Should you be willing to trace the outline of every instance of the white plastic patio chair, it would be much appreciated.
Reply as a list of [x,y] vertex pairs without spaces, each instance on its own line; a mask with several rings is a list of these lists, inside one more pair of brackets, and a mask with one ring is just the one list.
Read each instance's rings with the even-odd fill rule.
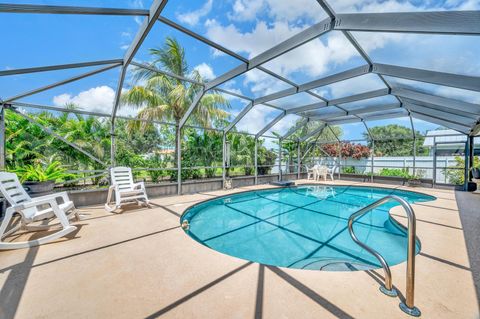
[[[5,216],[0,226],[0,250],[17,249],[31,247],[43,244],[60,238],[76,230],[75,226],[70,225],[69,220],[73,217],[80,219],[73,203],[69,198],[67,193],[63,192],[34,198],[30,197],[20,183],[16,174],[4,172],[0,172],[0,190],[3,196],[11,206],[6,209]],[[35,231],[46,230],[53,226],[48,224],[36,225],[28,225],[32,223],[46,220],[49,221],[55,217],[59,219],[62,229],[54,233],[35,240],[16,242],[5,242],[4,238],[19,230]],[[16,212],[21,216],[21,221],[7,232],[7,228]],[[63,203],[57,204],[57,198],[63,198]],[[40,207],[50,206],[49,207],[41,209]]]
[[330,168],[327,169],[327,173],[330,177],[333,182],[334,180],[334,175],[336,172],[338,168],[338,165],[336,164],[334,164],[334,166]]
[[[112,212],[121,207],[125,203],[137,202],[139,205],[143,203],[149,206],[149,200],[143,182],[134,183],[131,168],[127,167],[114,167],[110,169],[111,183],[109,188],[107,200],[105,207],[106,211]],[[115,195],[115,205],[111,207],[113,192]]]
[[314,179],[315,179],[315,174],[314,167],[310,168],[308,167],[310,166],[305,165],[305,166],[307,173],[307,180]]

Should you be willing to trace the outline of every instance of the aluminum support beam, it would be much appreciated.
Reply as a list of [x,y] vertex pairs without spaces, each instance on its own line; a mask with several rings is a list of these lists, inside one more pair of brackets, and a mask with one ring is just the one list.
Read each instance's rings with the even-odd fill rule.
[[480,105],[457,100],[438,96],[424,93],[410,89],[401,88],[393,87],[391,93],[393,95],[400,97],[405,98],[436,105],[445,107],[460,111],[467,112],[478,115],[480,115]]
[[470,158],[473,151],[471,147],[473,145],[469,142],[472,137],[468,137],[466,143],[465,142],[464,166],[464,182],[463,189],[464,191],[468,191],[468,185],[470,178],[470,174],[471,164],[473,164],[474,163],[470,163]]
[[226,133],[224,132],[222,136],[222,187],[225,188],[226,176],[226,137]]
[[4,171],[6,167],[6,154],[5,143],[6,139],[5,130],[5,110],[3,105],[1,105],[0,108],[0,159],[0,171]]
[[335,30],[358,31],[385,32],[417,33],[438,34],[469,35],[480,35],[480,11],[440,11],[438,12],[398,12],[364,13],[337,14],[334,28]]
[[149,32],[159,17],[163,9],[167,3],[167,0],[154,0],[154,1],[150,8],[148,16],[143,22],[133,41],[130,46],[127,50],[124,57],[124,67],[127,67],[140,47],[147,36]]
[[278,158],[279,164],[278,162],[279,176],[279,181],[281,181],[283,180],[282,171],[282,139],[280,138],[279,137]]
[[327,126],[335,138],[338,142],[341,142],[339,137],[335,132],[330,125],[327,124]]
[[393,103],[391,104],[370,106],[350,111],[345,113],[346,112],[339,111],[334,113],[334,112],[324,115],[315,115],[315,113],[307,113],[306,115],[316,119],[330,119],[338,117],[344,115],[357,115],[366,114],[374,112],[391,110],[393,109],[397,109],[401,107],[401,103]]
[[424,114],[411,111],[411,115],[412,117],[432,123],[447,127],[448,128],[458,131],[462,133],[467,134],[470,132],[470,128],[462,125],[441,119]]
[[307,118],[302,118],[295,126],[290,128],[281,138],[284,140],[288,138],[293,134],[299,129],[305,126],[309,121],[309,119]]
[[[167,18],[160,16],[158,20],[173,28],[210,46],[238,60],[248,64],[249,60],[246,58],[224,47],[219,44],[212,41],[203,36],[196,33],[191,30],[180,25],[172,21]],[[276,78],[281,81],[293,86],[298,87],[297,84],[279,75],[261,66],[259,66],[256,68]],[[307,92],[312,95],[318,97],[315,93]]]
[[377,115],[375,116],[363,117],[363,119],[359,118],[352,118],[342,119],[327,121],[327,124],[331,125],[335,125],[353,123],[361,122],[362,120],[367,121],[374,121],[379,120],[396,118],[408,116],[408,114],[404,113],[389,113],[391,114],[386,113],[388,114]]
[[466,117],[452,113],[442,111],[426,107],[412,103],[406,102],[402,104],[407,110],[412,111],[419,112],[424,114],[428,114],[435,117],[449,121],[456,122],[465,126],[471,127],[475,125],[477,121],[471,117]]
[[232,130],[241,119],[253,108],[253,103],[249,103],[236,117],[225,129],[225,134]]
[[212,89],[236,77],[248,71],[248,65],[246,64],[242,64],[230,70],[214,79],[210,81],[206,84],[206,90]]
[[401,78],[423,82],[464,89],[476,91],[480,91],[480,77],[471,76],[425,70],[384,64],[380,64],[374,63],[372,71],[373,73]]
[[304,136],[297,141],[302,142],[304,142],[310,138],[318,134],[322,134],[321,133],[324,129],[326,126],[326,124],[321,124],[319,127],[310,133]]
[[112,125],[115,121],[115,117],[119,106],[121,93],[126,72],[128,67],[136,53],[139,49],[143,43],[149,32],[153,27],[159,16],[160,16],[161,12],[167,3],[167,0],[154,0],[151,6],[149,11],[148,16],[143,22],[140,28],[132,42],[126,52],[123,58],[123,64],[119,80],[119,85],[116,92],[114,103],[112,111]]
[[277,123],[283,118],[286,116],[286,112],[283,112],[276,117],[269,123],[259,132],[255,135],[256,140],[257,139],[260,137],[267,131]]
[[[226,82],[231,79],[265,63],[283,54],[300,46],[305,43],[310,41],[331,30],[332,26],[331,23],[331,19],[328,18],[306,29],[266,51],[253,58],[246,64],[241,65],[227,72],[206,84],[205,91],[212,89],[219,85]],[[185,123],[198,104],[199,100],[195,99],[191,106],[182,119],[180,123]]]
[[138,9],[109,8],[91,7],[65,6],[43,5],[17,4],[0,4],[0,12],[5,13],[18,13],[51,14],[65,14],[98,15],[107,15],[130,16],[148,16],[148,10]]
[[301,146],[300,142],[297,142],[297,179],[300,179],[301,177]]
[[[254,104],[259,104],[285,97],[293,95],[297,93],[305,92],[309,90],[324,86],[359,76],[369,73],[370,67],[367,65],[340,72],[326,77],[302,84],[296,88],[295,87],[286,89],[269,95],[258,98],[254,100]],[[315,103],[308,106],[297,107],[300,109],[304,107],[308,108],[309,107],[316,108],[314,107],[318,104],[320,108],[323,105],[327,105],[327,101],[323,102]],[[292,112],[293,108],[288,111]]]
[[[151,71],[160,73],[173,78],[194,84],[204,87],[206,83],[196,81],[192,79],[168,72],[166,72],[155,67],[133,61],[129,64],[135,66],[137,66],[135,67],[146,69]],[[217,91],[233,96],[250,101],[253,101],[253,99],[243,95],[223,89],[217,88],[215,88],[215,91]]]
[[28,116],[14,109],[10,110],[14,112],[27,120],[31,123],[37,126],[44,131],[49,134],[60,140],[88,157],[94,161],[106,167],[107,165],[102,161],[84,150],[81,147],[74,143],[69,141],[62,136],[56,133],[52,130],[46,127],[34,120]]
[[229,95],[237,97],[247,101],[253,102],[253,99],[244,95],[233,92],[224,89],[218,88],[213,89],[218,92],[220,92]]
[[301,92],[312,89],[324,86],[359,76],[366,74],[370,72],[370,66],[366,65],[367,66],[362,66],[358,67],[342,72],[316,80],[303,84],[299,86],[299,92]]
[[380,97],[388,95],[390,90],[387,88],[383,89],[380,89],[362,93],[344,97],[336,99],[330,100],[327,105],[332,105],[349,103],[373,98]]
[[293,95],[299,92],[297,87],[293,87],[281,91],[270,94],[266,96],[261,97],[254,100],[254,104],[261,104],[270,101],[276,100],[285,97]]
[[254,176],[254,181],[256,186],[258,183],[258,139],[256,138],[253,140],[255,141],[254,152],[254,171],[255,169]]
[[249,61],[248,65],[249,69],[254,68],[271,60],[300,46],[318,37],[332,29],[332,21],[329,17],[320,22],[315,24],[300,32],[270,49],[256,56]]
[[111,157],[111,167],[115,167],[116,162],[115,159],[116,150],[115,139],[115,123],[116,115],[119,105],[122,92],[123,84],[125,79],[127,68],[125,65],[123,65],[120,72],[119,80],[117,84],[117,90],[116,88],[114,103],[112,111],[111,120],[110,118],[111,124],[111,130],[110,134],[111,140],[111,148],[110,153]]
[[[111,114],[95,112],[87,111],[76,109],[69,109],[57,107],[35,104],[20,102],[11,102],[10,104],[16,106],[54,111],[61,112],[86,115],[90,116],[105,117],[110,118]],[[167,125],[174,126],[174,123],[165,122],[161,121],[149,120],[133,117],[121,116],[116,116],[117,119],[129,120],[134,121],[138,121],[155,124],[163,125]],[[197,129],[208,129],[218,131],[223,131],[219,129],[196,127],[198,126],[184,126],[189,127]]]
[[180,130],[181,130],[190,116],[193,112],[205,93],[205,91],[203,90],[198,93],[197,94],[192,102],[192,103],[187,110],[180,121],[180,125],[179,126]]
[[138,63],[134,61],[131,61],[130,64],[139,68],[141,68],[162,74],[179,80],[203,86],[205,85],[205,83],[199,82],[189,78],[178,75],[168,72],[164,71],[152,66],[141,63]]
[[181,153],[182,153],[181,144],[181,136],[182,136],[181,132],[181,128],[180,128],[176,130],[177,132],[177,137],[176,135],[177,142],[175,148],[176,146],[177,164],[177,194],[180,195],[182,194],[182,175],[181,177],[182,172]]
[[326,102],[317,102],[319,103],[314,103],[297,107],[295,107],[287,109],[287,113],[290,114],[299,114],[307,111],[316,110],[326,107],[329,104]]
[[39,93],[53,88],[73,82],[96,74],[101,73],[119,66],[121,64],[113,64],[88,72],[57,82],[23,93],[6,99],[3,103],[8,103],[19,99]]
[[0,71],[0,76],[4,76],[24,74],[34,73],[68,69],[79,68],[94,66],[113,64],[121,64],[123,59],[113,59],[111,60],[104,60],[100,61],[84,62],[67,64],[46,66],[17,69],[8,70]]

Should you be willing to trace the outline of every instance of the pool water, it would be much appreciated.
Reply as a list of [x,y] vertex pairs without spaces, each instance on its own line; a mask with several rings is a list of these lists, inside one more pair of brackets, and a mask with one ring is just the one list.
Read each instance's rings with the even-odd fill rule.
[[[187,220],[190,226],[186,233],[200,243],[225,254],[264,264],[284,267],[315,270],[346,271],[380,268],[378,261],[370,254],[355,243],[350,236],[347,223],[351,214],[387,195],[396,195],[412,203],[432,201],[435,197],[415,192],[393,189],[370,187],[346,186],[308,186],[304,186],[264,190],[250,191],[209,200],[193,206],[186,211],[181,219],[181,223]],[[381,254],[390,266],[406,261],[407,239],[405,231],[389,218],[388,210],[399,204],[390,201],[357,219],[353,227],[358,238]],[[420,252],[420,244],[417,240],[416,250]]]

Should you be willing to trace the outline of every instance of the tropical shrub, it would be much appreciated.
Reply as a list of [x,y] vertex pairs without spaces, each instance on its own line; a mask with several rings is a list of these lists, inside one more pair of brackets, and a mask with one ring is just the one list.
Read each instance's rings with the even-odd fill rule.
[[382,168],[382,169],[379,173],[380,176],[399,177],[409,178],[410,177],[409,173],[408,168],[398,169],[400,168]]
[[[356,159],[367,158],[369,157],[371,152],[369,147],[364,145],[352,143],[342,143],[340,150],[341,157],[352,158]],[[323,151],[331,157],[339,157],[339,149],[338,144],[323,144],[322,147]]]
[[355,167],[353,166],[347,166],[342,168],[343,173],[348,174],[355,174],[356,172]]
[[71,174],[66,173],[66,169],[63,167],[59,161],[54,161],[46,165],[43,165],[39,163],[34,165],[27,165],[23,167],[15,169],[14,172],[18,175],[21,182],[30,181],[40,182],[51,181],[59,181],[71,176]]

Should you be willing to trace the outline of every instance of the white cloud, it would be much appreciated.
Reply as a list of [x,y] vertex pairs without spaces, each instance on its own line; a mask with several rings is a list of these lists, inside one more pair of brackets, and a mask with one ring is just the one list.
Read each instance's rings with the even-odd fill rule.
[[85,110],[104,113],[110,113],[112,109],[113,104],[115,95],[115,90],[107,86],[98,86],[85,91],[80,92],[78,95],[73,96],[70,94],[66,93],[59,95],[53,97],[53,104],[56,106],[64,106],[68,103],[73,103],[79,107]]
[[313,19],[314,21],[318,21],[326,17],[326,15],[316,1],[308,0],[298,0],[294,1],[288,0],[236,0],[233,5],[232,12],[227,15],[231,20],[242,21],[250,21],[255,20],[264,14],[266,14],[275,20],[286,20],[295,23],[304,18]]
[[144,5],[143,0],[131,0],[130,5],[133,8],[144,8]]
[[216,76],[211,66],[205,63],[202,63],[194,67],[194,70],[197,70],[203,79],[208,80],[214,79]]
[[236,126],[237,130],[254,134],[258,133],[261,130],[272,120],[274,116],[280,112],[276,110],[262,105],[256,105],[238,122]]
[[250,20],[255,19],[258,12],[262,9],[265,4],[263,1],[253,0],[236,0],[233,6],[233,13],[228,15],[230,19],[242,21],[243,20]]
[[177,18],[182,22],[187,24],[191,26],[194,26],[198,24],[199,20],[205,16],[211,11],[213,4],[213,0],[208,0],[200,9],[193,11],[185,13],[177,14]]

